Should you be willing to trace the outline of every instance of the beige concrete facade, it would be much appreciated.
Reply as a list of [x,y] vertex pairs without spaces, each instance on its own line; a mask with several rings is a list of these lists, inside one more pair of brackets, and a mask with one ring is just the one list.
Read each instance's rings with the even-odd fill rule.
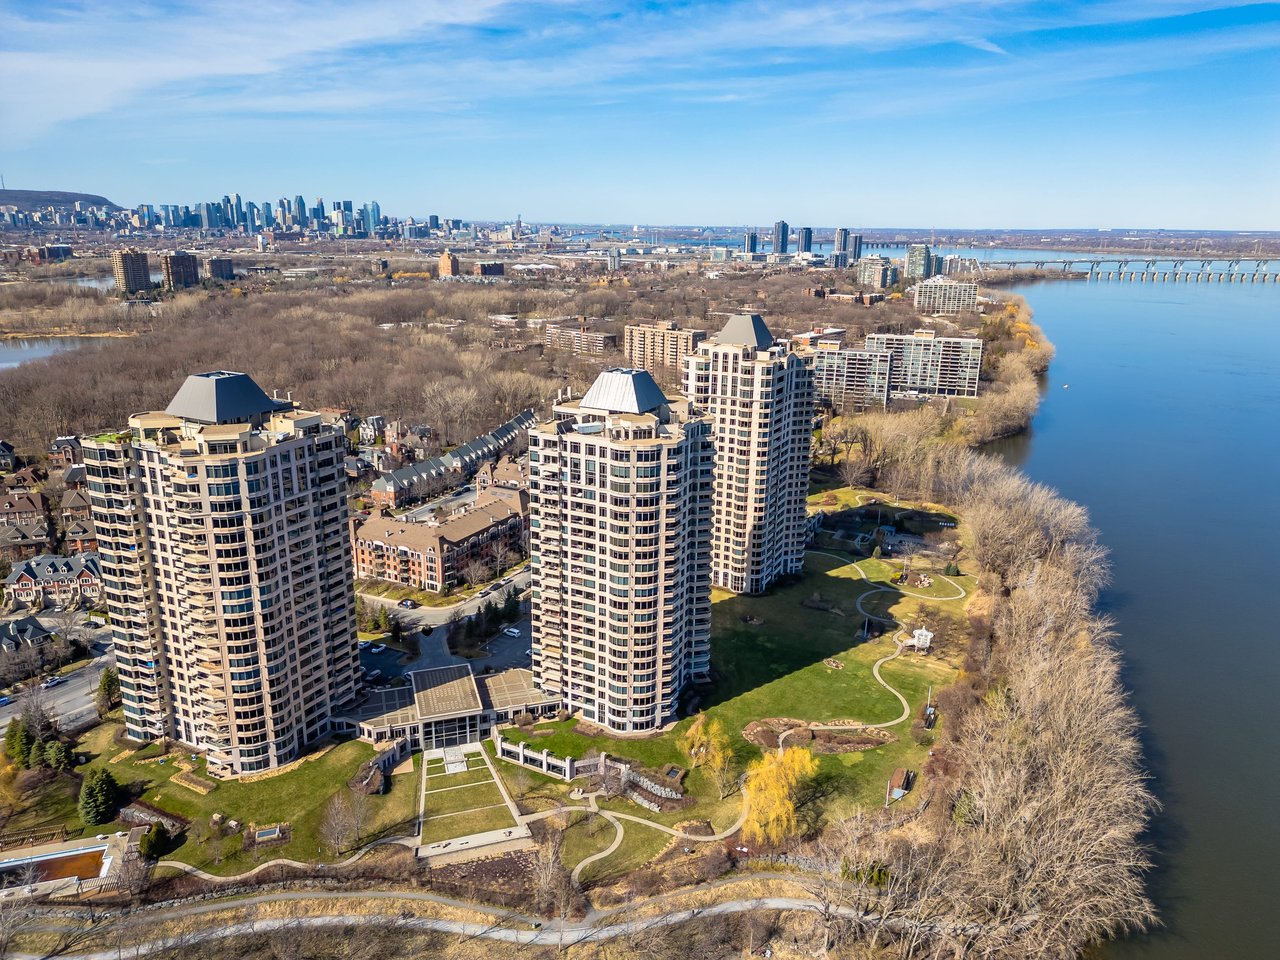
[[699,346],[697,353],[686,359],[684,389],[692,405],[709,420],[715,452],[711,562],[712,584],[737,593],[760,593],[780,576],[801,572],[804,560],[806,507],[814,406],[812,370],[800,357],[775,341],[758,315],[739,315],[732,317],[719,334]]
[[582,399],[556,404],[552,420],[530,430],[533,671],[538,688],[561,697],[567,707],[612,732],[625,734],[654,730],[674,716],[681,692],[691,682],[708,679],[710,647],[710,486],[712,457],[706,420],[692,415],[684,398],[666,399],[645,371],[607,369]]
[[354,697],[358,667],[342,435],[316,414],[267,397],[247,376],[220,372],[190,377],[167,411],[131,416],[127,432],[84,439],[85,459],[102,566],[104,603],[110,616],[128,733],[141,741],[167,736],[207,751],[210,771],[236,774],[270,769],[293,760],[305,746],[330,733],[333,709]]
[[624,333],[624,351],[631,366],[654,373],[662,369],[679,370],[684,357],[695,352],[698,345],[707,338],[706,331],[678,328],[674,321],[656,321],[650,324],[627,324]]

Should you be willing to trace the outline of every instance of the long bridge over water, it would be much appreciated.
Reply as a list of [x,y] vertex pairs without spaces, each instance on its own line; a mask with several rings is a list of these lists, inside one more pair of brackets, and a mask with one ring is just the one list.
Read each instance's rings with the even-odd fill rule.
[[[1069,259],[1005,260],[985,260],[966,258],[961,261],[959,272],[983,275],[989,270],[1000,269],[1015,271],[1022,269],[1050,270],[1059,269],[1063,272],[1086,272],[1090,280],[1114,280],[1134,282],[1237,283],[1280,283],[1280,261],[1260,258],[1240,258],[1228,260],[1174,259],[1163,258],[1147,259],[1138,257],[1116,258],[1100,258],[1095,256]],[[1274,262],[1278,265],[1276,270],[1269,269]]]

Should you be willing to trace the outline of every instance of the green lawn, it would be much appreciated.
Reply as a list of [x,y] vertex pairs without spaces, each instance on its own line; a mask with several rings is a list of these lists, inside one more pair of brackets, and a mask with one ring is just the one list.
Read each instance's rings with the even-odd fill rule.
[[[639,867],[661,853],[671,839],[669,835],[637,824],[623,821],[624,835],[621,846],[608,857],[585,868],[580,879],[584,881],[597,882],[608,881]],[[613,833],[610,829],[603,835],[608,838],[604,846],[613,841]],[[631,812],[639,812],[632,806]]]
[[490,777],[483,782],[459,786],[451,785],[442,788],[429,785],[429,790],[425,798],[425,815],[429,818],[443,814],[460,812],[477,808],[490,806],[504,802],[501,793]]
[[[97,766],[109,770],[122,786],[148,803],[194,821],[206,821],[214,811],[243,824],[289,822],[293,837],[288,844],[259,853],[259,860],[287,857],[301,860],[328,859],[327,852],[321,854],[318,836],[325,804],[336,791],[346,789],[347,780],[374,751],[369,745],[353,741],[339,744],[324,755],[282,775],[252,783],[221,782],[206,796],[169,781],[178,770],[171,761],[164,764],[139,762],[160,753],[159,746],[152,743],[118,764],[108,760],[124,750],[112,741],[119,724],[109,721],[84,733],[75,749],[90,760],[78,769],[83,773]],[[406,773],[392,777],[388,793],[369,797],[362,840],[411,831],[417,808],[417,774]],[[75,832],[84,828],[76,812],[74,780],[61,776],[24,801],[25,808],[7,822],[4,829],[10,832],[63,824]],[[237,839],[222,841],[222,863],[215,864],[213,844],[197,844],[188,831],[181,845],[167,856],[219,874],[238,873],[254,865],[254,856],[241,850]],[[87,828],[98,832],[119,829],[119,824]],[[205,777],[202,760],[197,764],[196,773]]]
[[570,822],[564,831],[564,844],[562,852],[562,862],[571,869],[584,859],[607,848],[612,842],[616,832],[613,825],[598,815],[572,812]]
[[[702,705],[709,716],[721,719],[730,734],[738,767],[759,756],[760,750],[739,736],[750,721],[771,716],[816,721],[851,718],[877,724],[900,716],[901,704],[872,678],[871,665],[895,650],[889,634],[867,643],[857,640],[862,621],[854,606],[857,600],[898,573],[895,565],[866,559],[859,565],[875,582],[864,581],[852,564],[820,555],[809,555],[803,579],[759,597],[740,597],[717,591],[713,597],[713,662],[720,682]],[[931,685],[935,691],[956,679],[957,666],[943,657],[908,654],[883,666],[882,677],[907,697],[913,716],[892,730],[899,741],[874,750],[819,758],[819,773],[808,805],[811,815],[834,815],[883,797],[884,783],[897,765],[920,768],[928,749],[915,744],[910,735],[911,720]],[[672,732],[650,739],[625,739],[583,735],[572,720],[541,724],[532,729],[508,728],[502,732],[508,740],[522,740],[562,756],[579,756],[593,748],[660,771],[667,764],[687,765],[678,739],[690,720],[681,721]],[[684,784],[698,804],[675,814],[651,815],[625,800],[604,801],[601,806],[669,824],[704,817],[720,830],[736,821],[742,799],[736,794],[721,801],[703,770],[694,769]],[[907,622],[927,611],[961,614],[964,601],[916,600],[891,589],[865,601],[868,611],[893,615]],[[545,806],[567,793],[567,786],[544,779],[535,781],[534,798],[547,794]],[[815,593],[845,616],[802,606]],[[625,859],[622,850],[598,866],[611,871]],[[628,828],[625,846],[646,844]],[[830,657],[845,664],[839,671],[822,663]],[[662,847],[661,833],[646,831],[657,838],[654,852]],[[509,783],[511,765],[500,764]],[[972,580],[959,578],[967,588]]]
[[473,768],[465,772],[456,774],[444,774],[442,764],[438,768],[439,772],[432,772],[432,768],[428,768],[426,789],[430,791],[443,786],[458,786],[466,784],[483,783],[491,782],[492,778],[487,768],[482,766]]
[[433,818],[429,816],[423,825],[422,843],[426,844],[488,831],[516,827],[515,822],[506,805],[480,810],[475,810]]

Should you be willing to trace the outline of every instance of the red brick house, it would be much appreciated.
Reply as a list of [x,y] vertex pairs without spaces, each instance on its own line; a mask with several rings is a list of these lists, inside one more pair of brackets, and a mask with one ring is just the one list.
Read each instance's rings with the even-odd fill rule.
[[63,549],[79,553],[88,552],[93,552],[97,550],[96,529],[92,520],[74,520],[65,526],[63,538]]
[[52,549],[52,527],[46,519],[34,524],[0,525],[0,560],[14,562],[45,553]]
[[64,492],[59,511],[59,517],[64,527],[75,521],[87,521],[91,519],[91,502],[87,492],[79,489],[71,489]]
[[47,601],[62,604],[87,602],[96,603],[101,596],[102,588],[98,555],[94,553],[81,553],[71,557],[41,555],[14,565],[12,572],[3,580],[6,598],[42,609]]

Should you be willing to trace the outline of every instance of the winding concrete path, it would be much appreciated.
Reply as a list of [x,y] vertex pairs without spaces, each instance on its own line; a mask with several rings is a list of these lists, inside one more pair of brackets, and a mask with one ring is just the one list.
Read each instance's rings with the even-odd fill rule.
[[524,824],[572,811],[582,811],[603,817],[615,827],[615,837],[609,847],[585,858],[576,865],[571,875],[574,882],[578,882],[585,868],[591,864],[605,859],[617,851],[625,836],[625,827],[622,821],[628,821],[669,835],[682,840],[705,843],[723,841],[738,833],[746,822],[748,812],[746,796],[744,792],[742,806],[738,819],[728,828],[709,835],[691,834],[642,817],[621,812],[601,809],[598,804],[598,798],[603,795],[603,791],[596,791],[582,796],[586,803],[559,807],[519,816],[517,821]]
[[[309,869],[313,864],[286,858],[279,858],[258,865],[240,874],[228,875],[211,874],[197,867],[179,861],[165,860],[157,862],[157,867],[171,868],[209,882],[224,883],[243,881],[249,879],[274,867],[291,867]],[[353,864],[377,847],[385,845],[397,845],[413,847],[417,844],[417,837],[397,836],[376,840],[358,849],[347,859],[330,864],[321,864],[325,868],[338,868]]]
[[880,672],[882,666],[900,656],[904,648],[905,632],[900,622],[893,618],[870,613],[863,606],[864,601],[881,593],[895,593],[925,600],[944,601],[964,599],[968,594],[964,587],[951,578],[941,574],[934,574],[957,590],[955,596],[939,597],[913,592],[897,585],[889,586],[872,581],[856,560],[826,551],[808,549],[807,553],[836,560],[855,569],[862,580],[872,585],[870,589],[859,595],[855,601],[855,607],[864,617],[897,627],[893,639],[896,650],[874,662],[872,669],[873,678],[902,704],[903,711],[897,718],[879,723],[807,724],[803,727],[784,730],[779,736],[778,750],[782,751],[786,739],[794,730],[799,729],[844,732],[860,729],[884,729],[896,726],[908,720],[911,714],[910,704],[902,693],[885,681]]
[[[252,919],[238,923],[212,926],[173,937],[161,938],[85,953],[63,952],[59,955],[85,960],[134,960],[160,952],[176,950],[238,936],[341,926],[385,926],[407,931],[433,931],[453,934],[466,939],[476,938],[528,946],[569,946],[580,943],[601,942],[645,931],[677,925],[702,917],[766,910],[823,911],[823,905],[815,900],[790,897],[768,897],[727,901],[706,907],[681,910],[638,919],[599,924],[589,919],[575,922],[543,921],[513,913],[495,917],[492,923],[382,914],[328,914],[291,918]],[[855,919],[865,915],[850,907],[831,906],[828,911]],[[41,960],[49,954],[13,953],[8,955],[21,960]],[[269,900],[255,897],[239,901],[233,906],[252,906]],[[389,891],[387,895],[399,899],[424,899],[419,896]],[[295,899],[313,899],[312,894]],[[364,891],[365,897],[378,891]]]
[[612,855],[622,844],[624,837],[624,828],[621,822],[610,813],[600,812],[601,816],[615,827],[615,835],[611,844],[604,850],[591,855],[580,861],[572,871],[571,878],[575,884],[579,883],[581,875],[586,867],[593,863],[604,859]]

